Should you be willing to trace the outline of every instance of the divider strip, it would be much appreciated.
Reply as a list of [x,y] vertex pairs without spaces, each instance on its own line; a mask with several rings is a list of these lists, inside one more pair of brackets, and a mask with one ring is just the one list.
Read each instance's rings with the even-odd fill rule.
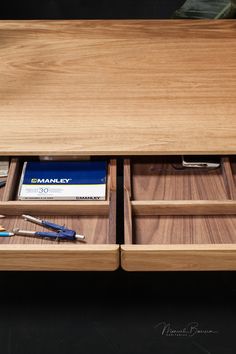
[[179,201],[174,200],[166,201],[148,201],[131,201],[132,212],[136,215],[199,215],[232,215],[236,214],[236,201],[227,200],[225,201],[215,201],[203,200],[197,201],[193,200],[185,201]]

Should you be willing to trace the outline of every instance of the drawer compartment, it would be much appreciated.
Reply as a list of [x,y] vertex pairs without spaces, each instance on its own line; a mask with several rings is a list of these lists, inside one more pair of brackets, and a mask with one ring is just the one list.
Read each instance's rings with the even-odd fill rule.
[[[125,243],[121,248],[121,264],[124,269],[131,271],[186,270],[236,270],[236,211],[235,188],[235,162],[233,158],[225,157],[221,159],[221,167],[215,170],[208,171],[191,169],[186,174],[177,176],[169,172],[168,166],[160,177],[159,171],[155,170],[161,159],[166,161],[164,157],[159,158],[145,158],[125,160],[124,171],[125,229]],[[170,179],[168,183],[168,191],[163,194],[160,187],[166,184],[166,179]],[[183,189],[186,184],[187,190]]]
[[[10,160],[9,172],[5,187],[1,188],[0,201],[5,201],[20,200],[20,198],[18,197],[21,177],[24,170],[24,162],[29,161],[35,163],[39,162],[39,158],[35,157],[25,157],[15,158],[15,157]],[[109,166],[109,162],[107,165],[108,174],[107,172],[107,186],[105,196],[105,200],[109,200],[109,194],[110,190],[109,187],[110,179]],[[34,192],[33,196],[31,195],[32,200],[37,200],[42,201],[40,192]],[[99,158],[95,159],[86,157],[87,158],[83,158],[81,162],[87,162],[98,161]],[[50,172],[52,176],[55,176],[56,170],[52,168]],[[32,190],[34,185],[31,184],[30,186],[26,184],[24,186]],[[42,174],[44,175],[47,165],[42,167]],[[93,182],[95,178],[95,182],[91,188],[95,186],[97,182],[96,177],[92,177]],[[43,160],[46,164],[50,162],[49,158]],[[67,161],[76,162],[76,159],[68,158],[70,159]],[[21,200],[29,200],[31,199],[25,196]],[[44,186],[43,179],[40,180],[41,186]],[[81,181],[83,185],[83,177],[85,173],[84,171],[83,173]],[[52,195],[49,195],[48,200],[52,200]],[[30,176],[27,179],[27,183],[29,183]],[[71,173],[73,173],[74,167],[72,167]],[[57,159],[54,161],[63,161]],[[36,169],[36,175],[39,173]],[[65,181],[64,177],[61,181]],[[35,166],[30,168],[35,169]],[[91,192],[93,196],[93,189]],[[31,179],[35,181],[35,178]],[[74,175],[75,179],[77,177]],[[66,170],[66,167],[63,168]],[[44,195],[47,197],[47,194]],[[58,197],[57,200],[60,200]],[[90,201],[85,199],[83,200]],[[89,172],[89,166],[88,169]],[[82,196],[83,199],[83,193]]]
[[225,157],[220,159],[221,163],[219,168],[212,169],[196,168],[181,168],[181,157],[169,156],[161,157],[148,157],[132,159],[130,165],[132,196],[133,200],[222,200],[231,199],[235,194],[235,190],[231,186],[233,178],[229,158]]
[[29,214],[67,227],[74,230],[79,234],[84,234],[86,242],[55,241],[41,238],[21,236],[4,237],[0,237],[0,270],[114,270],[118,268],[119,264],[119,247],[116,243],[116,160],[109,160],[108,168],[107,197],[106,201],[20,201],[14,200],[19,179],[21,165],[20,160],[14,158],[11,163],[7,184],[3,193],[4,197],[0,203],[0,214],[5,215],[5,218],[0,219],[0,223],[9,231],[18,228],[33,231],[47,231],[40,226],[24,220],[21,216],[23,214]]

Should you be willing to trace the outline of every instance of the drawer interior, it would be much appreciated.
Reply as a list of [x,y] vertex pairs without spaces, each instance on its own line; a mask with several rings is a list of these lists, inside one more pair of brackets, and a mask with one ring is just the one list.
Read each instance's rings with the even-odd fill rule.
[[142,216],[138,215],[133,218],[133,234],[132,243],[137,244],[164,244],[162,245],[175,244],[227,244],[236,243],[236,216],[229,215],[223,216],[211,216],[175,216]]
[[[65,225],[69,228],[76,231],[77,233],[85,236],[86,244],[114,244],[117,242],[114,238],[115,235],[110,233],[109,216],[107,212],[103,215],[91,215],[69,216],[62,216],[40,215],[36,215],[40,218],[61,225]],[[46,231],[47,229],[38,225],[33,224],[25,220],[19,216],[11,215],[1,220],[1,224],[8,230],[12,230],[15,228],[19,228],[24,230],[33,231]],[[0,244],[55,244],[55,240],[51,240],[34,237],[30,237],[22,236],[15,235],[14,237],[0,237]],[[64,241],[60,241],[60,244],[70,244],[71,242]],[[78,242],[76,243],[83,245],[83,242]]]
[[[29,214],[54,223],[66,226],[85,236],[85,242],[76,242],[80,246],[93,244],[116,245],[116,160],[108,158],[107,184],[106,201],[101,201],[97,200],[91,201],[53,201],[49,200],[29,201],[22,201],[16,200],[17,191],[21,174],[23,163],[28,158],[15,158],[14,156],[11,160],[8,178],[5,188],[1,188],[0,201],[0,213],[6,217],[0,220],[0,224],[4,226],[7,231],[11,231],[16,228],[32,231],[47,231],[45,228],[27,221],[22,218],[22,214]],[[12,237],[0,237],[0,244],[57,244],[57,241],[33,237],[20,236],[16,235]],[[71,244],[71,242],[65,241],[60,241],[60,245]]]
[[[0,201],[11,201],[16,200],[18,199],[17,195],[18,193],[19,185],[23,167],[23,163],[26,161],[36,161],[40,159],[36,157],[18,157],[20,158],[13,157],[10,161],[9,172],[6,185],[2,188],[0,190]],[[111,175],[110,170],[111,160],[108,159],[107,183],[106,198],[106,200],[109,200],[110,193],[110,189]],[[90,160],[91,161],[95,159],[98,160],[98,158],[86,158],[86,160]],[[70,160],[75,161],[75,158]],[[84,158],[83,161],[85,160]]]
[[219,168],[212,169],[190,168],[181,168],[181,157],[171,156],[149,157],[132,159],[130,167],[131,177],[132,198],[135,200],[223,200],[232,199],[235,192],[235,186],[232,185],[232,176],[231,161],[226,157],[220,159],[221,163]]
[[125,244],[148,245],[165,245],[236,244],[236,159],[232,156],[226,156],[220,157],[220,167],[214,169],[178,168],[180,157],[168,156],[156,157],[137,157],[125,160],[124,167],[124,189],[125,211]]

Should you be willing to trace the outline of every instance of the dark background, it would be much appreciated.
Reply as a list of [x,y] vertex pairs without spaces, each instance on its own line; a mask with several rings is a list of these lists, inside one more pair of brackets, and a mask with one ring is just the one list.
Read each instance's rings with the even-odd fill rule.
[[91,19],[104,18],[104,19],[115,18],[119,19],[126,18],[169,18],[175,10],[185,2],[184,0],[103,0],[14,0],[0,0],[0,15],[2,19],[17,19],[60,18],[68,19],[69,18]]
[[[130,273],[120,270],[113,272],[0,272],[0,354],[93,354],[97,353],[108,354],[119,353],[136,354],[232,354],[236,352],[235,333],[235,297],[236,293],[235,272],[176,272]],[[89,18],[168,18],[185,1],[150,0],[136,1],[126,0],[116,1],[100,0],[16,1],[0,1],[0,19]],[[197,322],[200,329],[212,330],[218,332],[213,334],[199,334],[192,337],[179,336],[169,337],[161,334],[159,322],[170,323],[172,328],[182,329],[192,322]],[[122,165],[120,160],[119,165],[119,190],[118,211],[121,216],[123,212],[122,189]],[[119,222],[118,237],[121,244],[123,239],[123,226]]]

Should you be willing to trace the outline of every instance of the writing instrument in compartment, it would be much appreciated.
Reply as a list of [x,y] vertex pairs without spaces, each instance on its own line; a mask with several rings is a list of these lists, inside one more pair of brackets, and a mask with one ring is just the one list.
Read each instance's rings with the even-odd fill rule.
[[10,237],[16,235],[12,232],[11,232],[4,231],[0,232],[0,237]]
[[76,234],[76,231],[60,225],[44,220],[28,215],[22,215],[23,218],[28,221],[37,224],[46,228],[54,230],[54,232],[46,231],[33,231],[23,230],[18,228],[14,228],[13,231],[15,235],[26,236],[32,237],[31,236],[50,239],[55,240],[60,240],[75,241],[79,240],[80,241],[84,241],[86,236],[82,235]]

